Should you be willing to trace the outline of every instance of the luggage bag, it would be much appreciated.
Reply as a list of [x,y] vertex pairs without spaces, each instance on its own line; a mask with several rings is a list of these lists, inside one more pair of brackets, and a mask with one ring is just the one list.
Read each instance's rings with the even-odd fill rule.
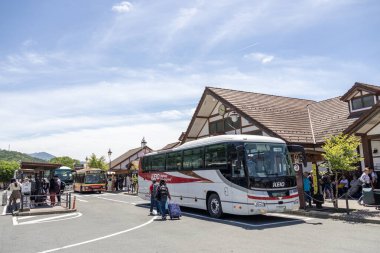
[[178,204],[174,203],[169,203],[168,206],[169,213],[170,219],[174,219],[175,218],[180,219],[181,215],[182,217],[180,207]]
[[374,193],[372,188],[363,188],[363,203],[366,205],[371,205],[375,204],[375,202]]

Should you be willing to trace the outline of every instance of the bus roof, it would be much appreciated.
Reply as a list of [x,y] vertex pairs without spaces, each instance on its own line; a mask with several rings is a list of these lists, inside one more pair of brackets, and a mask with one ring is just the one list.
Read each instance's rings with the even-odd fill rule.
[[158,151],[147,154],[145,155],[151,155],[169,152],[174,151],[178,151],[186,149],[198,147],[202,146],[215,144],[227,142],[246,142],[269,143],[274,143],[285,144],[286,142],[281,139],[272,137],[253,135],[218,135],[220,136],[216,136],[208,137],[188,142],[180,146],[175,148],[162,151]]
[[83,173],[91,171],[93,172],[97,171],[101,172],[102,170],[98,168],[86,168],[84,169],[83,169],[75,171],[77,173]]

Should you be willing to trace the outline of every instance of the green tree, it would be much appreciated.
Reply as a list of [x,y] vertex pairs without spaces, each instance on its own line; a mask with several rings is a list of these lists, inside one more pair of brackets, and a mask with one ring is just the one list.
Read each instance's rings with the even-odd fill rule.
[[[335,175],[336,182],[340,181],[339,175],[340,176],[346,172],[353,171],[357,169],[357,163],[361,161],[360,155],[357,151],[357,149],[360,144],[360,140],[358,137],[351,135],[346,135],[341,133],[341,134],[329,137],[325,141],[325,143],[322,147],[325,153],[324,152],[323,156],[327,162],[327,165],[330,169]],[[337,199],[338,195],[338,183],[336,183],[336,194],[334,202],[334,205],[337,209],[338,205]]]
[[70,167],[70,168],[74,169],[74,165],[79,164],[80,164],[80,161],[69,157],[68,156],[64,156],[62,157],[58,157],[52,158],[49,162],[53,163],[62,164],[64,166]]
[[20,166],[18,162],[0,160],[0,182],[8,182],[13,177],[15,170],[17,170],[19,167]]
[[107,170],[108,169],[108,165],[106,163],[104,155],[103,157],[102,155],[99,159],[93,152],[89,159],[87,163],[90,168],[99,168],[103,170]]

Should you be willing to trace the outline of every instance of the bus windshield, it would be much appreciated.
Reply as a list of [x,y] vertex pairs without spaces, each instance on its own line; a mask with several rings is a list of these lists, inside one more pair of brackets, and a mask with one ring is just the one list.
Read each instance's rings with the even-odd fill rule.
[[94,174],[86,174],[85,179],[85,183],[88,184],[93,184],[104,183],[105,181],[105,175],[102,173],[98,173]]
[[248,170],[249,177],[268,177],[289,176],[293,176],[295,175],[287,149],[285,144],[265,143],[246,143],[245,145],[247,166]]

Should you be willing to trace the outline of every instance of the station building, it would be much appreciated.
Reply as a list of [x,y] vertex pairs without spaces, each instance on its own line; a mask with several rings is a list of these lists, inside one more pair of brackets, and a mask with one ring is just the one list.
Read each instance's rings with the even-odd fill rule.
[[341,133],[353,134],[361,137],[360,154],[364,159],[360,167],[371,166],[380,172],[380,86],[359,83],[355,83],[346,93],[341,96],[319,101],[279,96],[211,87],[206,87],[188,127],[185,133],[181,135],[180,141],[183,143],[205,137],[224,134],[246,134],[270,136],[282,139],[289,144],[296,144],[305,147],[309,162],[306,171],[311,169],[311,164],[322,161],[322,148],[325,138]]

